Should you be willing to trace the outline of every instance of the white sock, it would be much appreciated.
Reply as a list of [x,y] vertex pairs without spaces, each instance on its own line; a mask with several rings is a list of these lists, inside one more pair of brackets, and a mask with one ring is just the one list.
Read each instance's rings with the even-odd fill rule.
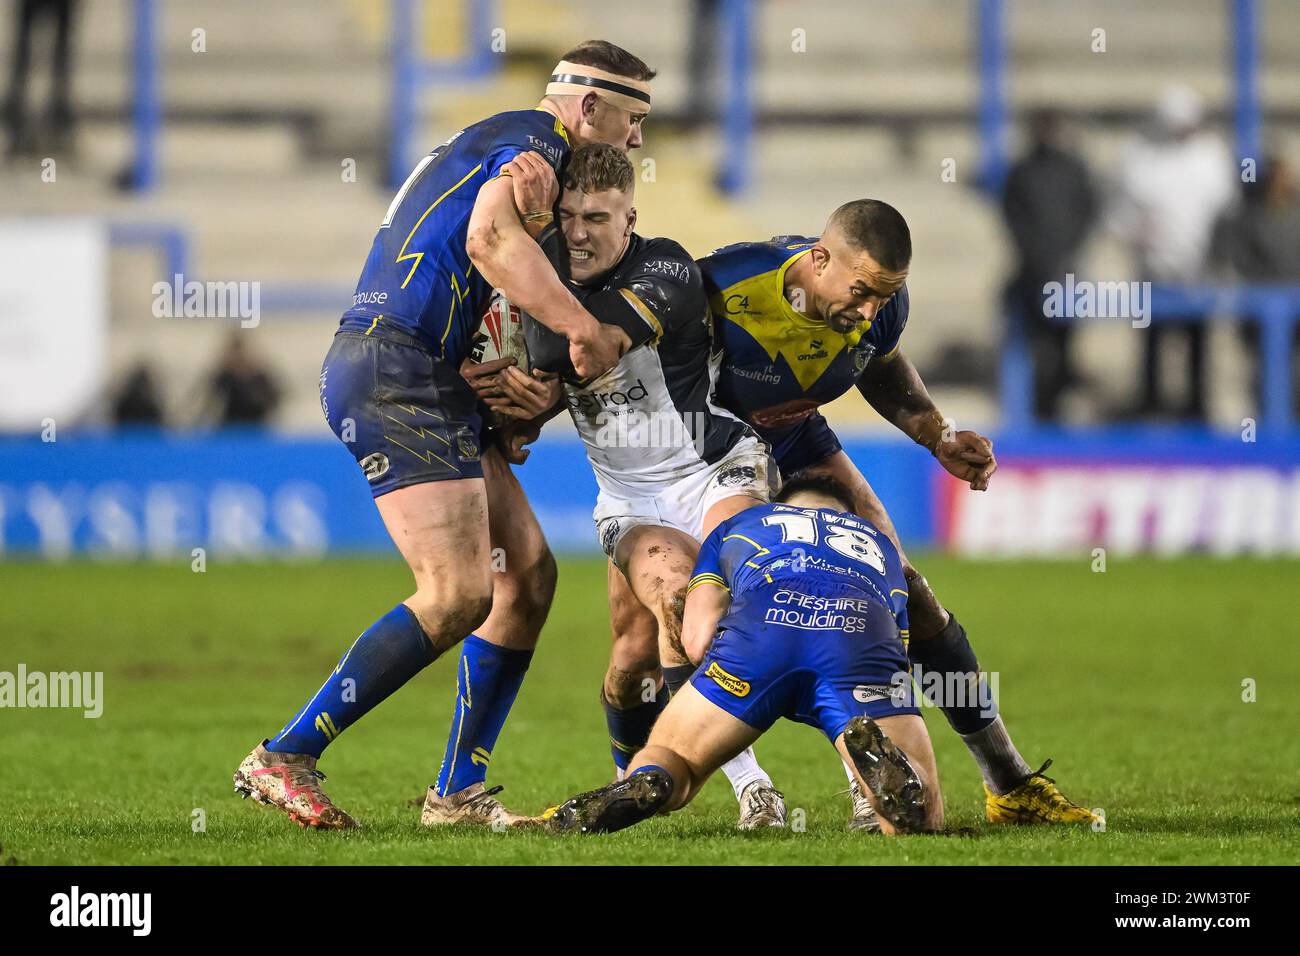
[[974,734],[960,735],[979,768],[985,783],[996,794],[1001,795],[1014,788],[1033,771],[1021,756],[1009,736],[1000,715],[986,727]]
[[728,779],[738,801],[745,787],[756,781],[763,781],[771,785],[771,779],[758,763],[751,746],[722,765],[721,769]]

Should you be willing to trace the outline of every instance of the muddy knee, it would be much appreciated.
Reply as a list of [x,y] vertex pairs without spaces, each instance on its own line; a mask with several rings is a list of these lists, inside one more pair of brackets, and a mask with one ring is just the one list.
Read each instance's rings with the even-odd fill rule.
[[492,594],[490,588],[485,588],[453,593],[444,588],[432,589],[421,588],[406,602],[416,617],[429,640],[438,652],[444,651],[458,643],[478,628],[487,619],[492,607]]

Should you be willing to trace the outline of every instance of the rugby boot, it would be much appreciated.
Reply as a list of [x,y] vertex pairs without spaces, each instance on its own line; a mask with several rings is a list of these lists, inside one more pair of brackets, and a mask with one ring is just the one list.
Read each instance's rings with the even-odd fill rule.
[[986,820],[996,824],[1080,824],[1091,825],[1097,818],[1091,811],[1075,804],[1063,795],[1052,778],[1046,777],[1044,773],[1052,763],[1049,758],[1040,769],[1029,775],[1009,792],[1001,795],[994,794],[985,784],[986,804]]
[[874,797],[877,812],[892,824],[899,834],[925,832],[927,796],[921,779],[904,754],[883,732],[872,719],[859,715],[851,721],[844,731],[845,745],[859,773]]
[[267,751],[265,739],[240,764],[233,777],[235,792],[245,798],[252,797],[256,802],[280,809],[302,827],[339,830],[359,827],[355,820],[334,804],[318,784],[326,776],[316,768],[317,758],[303,754],[276,753]]
[[540,825],[541,819],[515,813],[507,809],[495,796],[503,790],[501,786],[485,789],[483,783],[476,783],[457,792],[444,797],[437,794],[435,787],[428,787],[420,819],[421,825],[427,827],[450,825],[480,826],[500,830]]
[[746,785],[739,798],[740,808],[737,828],[741,830],[753,830],[772,827],[784,827],[787,821],[787,817],[783,794],[772,785],[770,781],[758,780]]
[[659,812],[671,797],[673,787],[671,777],[664,771],[656,769],[634,774],[620,782],[575,796],[546,814],[548,831],[555,834],[592,833],[604,833],[617,831],[649,818]]

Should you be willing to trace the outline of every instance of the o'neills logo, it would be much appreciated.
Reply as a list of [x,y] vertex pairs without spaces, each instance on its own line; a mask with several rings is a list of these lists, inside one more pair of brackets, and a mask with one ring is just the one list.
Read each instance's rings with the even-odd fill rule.
[[625,391],[615,390],[600,392],[592,390],[570,393],[569,400],[571,407],[576,411],[590,413],[628,405],[646,398],[648,392],[642,381],[639,379]]
[[748,695],[751,689],[751,684],[725,671],[715,660],[710,663],[705,675],[710,678],[726,691],[738,697],[744,697]]

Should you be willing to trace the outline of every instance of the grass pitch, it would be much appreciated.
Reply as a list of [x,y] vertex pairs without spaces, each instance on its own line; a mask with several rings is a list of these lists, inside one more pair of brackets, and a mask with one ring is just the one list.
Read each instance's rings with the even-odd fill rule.
[[[1053,774],[1073,800],[1105,810],[1106,831],[996,828],[983,823],[979,774],[939,712],[927,708],[951,825],[978,828],[977,838],[921,837],[896,840],[846,833],[845,778],[829,745],[811,728],[783,722],[756,749],[804,828],[753,834],[735,832],[735,799],[719,776],[688,810],[609,837],[557,840],[541,834],[422,831],[418,803],[436,773],[452,711],[455,657],[449,654],[340,738],[321,760],[333,799],[363,822],[364,830],[346,834],[303,832],[279,814],[234,797],[230,776],[244,753],[295,713],[357,633],[407,593],[408,572],[392,560],[221,566],[193,574],[188,565],[0,563],[0,671],[104,671],[104,714],[96,720],[68,710],[0,709],[0,861],[22,864],[491,864],[495,863],[736,864],[930,863],[1031,864],[1294,863],[1300,856],[1300,760],[1296,688],[1300,686],[1300,634],[1290,602],[1300,571],[1295,561],[1112,560],[1106,573],[1091,573],[1088,562],[974,563],[933,556],[917,562],[966,627],[984,668],[999,672],[1001,707],[1014,738],[1031,764],[1054,756]],[[559,594],[531,672],[493,758],[489,783],[503,783],[509,805],[531,812],[607,780],[612,769],[598,696],[608,648],[603,564],[586,559],[562,561]],[[1256,702],[1242,700],[1246,680],[1254,681]]]

